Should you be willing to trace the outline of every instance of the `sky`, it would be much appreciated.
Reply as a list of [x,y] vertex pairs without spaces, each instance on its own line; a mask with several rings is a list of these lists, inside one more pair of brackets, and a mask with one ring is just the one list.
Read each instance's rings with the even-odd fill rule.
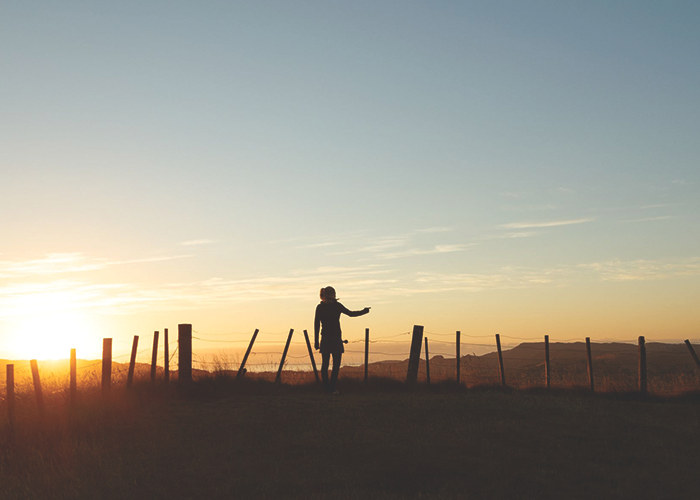
[[[198,337],[243,343],[257,327],[269,338],[284,339],[289,329],[312,331],[319,288],[332,285],[348,309],[373,308],[369,316],[342,320],[346,338],[362,339],[365,327],[378,337],[405,333],[418,323],[437,336],[461,331],[464,342],[491,342],[496,332],[507,338],[630,340],[644,334],[648,341],[698,340],[700,283],[700,64],[700,3],[689,1],[481,1],[119,2],[69,0],[60,2],[3,1],[0,12],[0,357],[64,357],[75,346],[80,357],[98,356],[104,336],[115,338],[115,353],[129,353],[132,337],[191,322]],[[194,350],[219,346],[197,341]]]

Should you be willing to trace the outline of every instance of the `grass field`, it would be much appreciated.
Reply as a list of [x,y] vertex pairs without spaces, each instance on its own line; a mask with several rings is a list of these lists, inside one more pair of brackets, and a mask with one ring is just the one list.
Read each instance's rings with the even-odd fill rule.
[[376,381],[368,391],[355,381],[343,381],[341,396],[327,396],[310,385],[280,386],[254,380],[237,386],[226,380],[199,380],[189,398],[178,398],[173,388],[139,386],[133,394],[115,393],[110,403],[100,403],[96,393],[85,396],[76,409],[51,408],[44,422],[28,410],[19,414],[13,438],[9,435],[5,420],[0,445],[0,499],[92,498],[194,498],[395,499],[402,498],[449,499],[586,498],[696,498],[699,490],[700,397],[693,395],[664,399],[621,394],[596,396],[570,391],[506,391],[495,389],[464,390],[445,384],[408,392],[396,381]]

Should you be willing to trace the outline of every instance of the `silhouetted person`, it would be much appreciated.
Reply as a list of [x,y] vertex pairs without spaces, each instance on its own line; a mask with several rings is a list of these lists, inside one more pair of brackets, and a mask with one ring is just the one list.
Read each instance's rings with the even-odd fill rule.
[[[360,311],[351,311],[337,301],[335,289],[329,286],[320,289],[320,296],[321,302],[316,306],[314,325],[314,335],[315,349],[320,351],[322,355],[322,363],[321,370],[324,387],[326,391],[338,394],[335,388],[344,349],[340,324],[340,317],[341,313],[354,317],[368,314],[371,308],[367,307]],[[330,384],[328,378],[328,371],[331,354],[333,358],[333,364]],[[321,334],[321,340],[319,345],[319,330]]]

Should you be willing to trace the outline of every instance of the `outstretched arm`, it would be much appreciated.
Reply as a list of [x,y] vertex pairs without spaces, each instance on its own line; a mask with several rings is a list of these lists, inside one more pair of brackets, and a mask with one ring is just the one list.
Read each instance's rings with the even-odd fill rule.
[[359,311],[351,311],[341,304],[341,312],[351,317],[356,317],[364,315],[369,313],[370,312],[370,308],[369,307],[365,307],[365,308]]
[[320,317],[318,307],[316,309],[314,321],[314,346],[317,351],[320,347],[319,343],[320,321]]

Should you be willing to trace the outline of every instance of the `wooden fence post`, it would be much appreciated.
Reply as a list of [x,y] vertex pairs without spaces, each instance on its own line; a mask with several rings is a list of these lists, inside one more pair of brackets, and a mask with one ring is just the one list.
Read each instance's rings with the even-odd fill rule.
[[291,341],[294,329],[290,329],[290,330],[283,353],[282,357],[276,377],[275,383],[281,383],[281,374]]
[[10,428],[10,432],[14,430],[14,422],[15,402],[14,379],[14,364],[6,364],[6,396],[7,402],[8,420]]
[[314,357],[307,330],[303,330],[304,335],[309,355],[315,378],[316,383],[320,383],[320,379]]
[[424,327],[419,325],[414,325],[413,330],[409,361],[406,382],[408,386],[416,386],[422,344]]
[[259,331],[260,330],[256,329],[255,330],[248,347],[241,364],[238,370],[236,377],[237,380],[243,377],[246,371],[245,369],[245,365],[250,354]]
[[133,339],[132,347],[127,379],[127,386],[126,384],[127,389],[130,389],[133,383],[133,382],[138,345],[139,335],[135,335]]
[[102,368],[102,393],[103,397],[107,397],[111,390],[111,380],[112,358],[112,338],[103,338],[103,345]]
[[550,390],[550,371],[549,348],[549,336],[545,334],[544,338],[545,348],[545,370],[546,388]]
[[461,332],[457,330],[456,335],[456,379],[458,386],[460,385],[461,381],[460,382],[461,370]]
[[169,383],[170,376],[169,361],[169,339],[168,330],[166,327],[164,330],[164,336],[163,340],[164,344],[164,381],[166,384]]
[[367,384],[368,382],[368,375],[369,353],[369,328],[365,328],[365,341],[364,364],[364,383]]
[[685,343],[689,350],[691,355],[697,366],[700,370],[700,360],[697,355],[693,347],[688,339],[687,340],[686,338]]
[[158,343],[159,337],[159,332],[155,330],[153,340],[152,356],[151,365],[151,382],[154,383],[156,382],[157,360]]
[[429,357],[428,342],[428,338],[426,337],[424,338],[425,344],[426,368],[426,381],[429,386],[430,384],[430,362]]
[[69,394],[70,404],[75,406],[77,399],[77,353],[75,348],[70,349],[70,371]]
[[495,334],[498,354],[499,370],[501,381],[502,386],[506,387],[506,381],[505,377],[503,360],[502,353],[500,338],[500,334]]
[[40,379],[37,360],[33,359],[35,360],[30,360],[30,364],[32,375],[35,393],[37,405],[40,415],[44,418],[45,412],[45,408],[42,389]]
[[591,392],[595,392],[594,381],[594,376],[592,360],[591,347],[590,337],[586,337],[587,361],[588,359],[588,373],[591,391]]
[[645,337],[640,335],[638,339],[639,351],[639,392],[644,395],[648,394],[647,393],[647,375],[646,356]]
[[178,361],[178,385],[192,382],[192,324],[178,324],[178,350],[179,354]]

